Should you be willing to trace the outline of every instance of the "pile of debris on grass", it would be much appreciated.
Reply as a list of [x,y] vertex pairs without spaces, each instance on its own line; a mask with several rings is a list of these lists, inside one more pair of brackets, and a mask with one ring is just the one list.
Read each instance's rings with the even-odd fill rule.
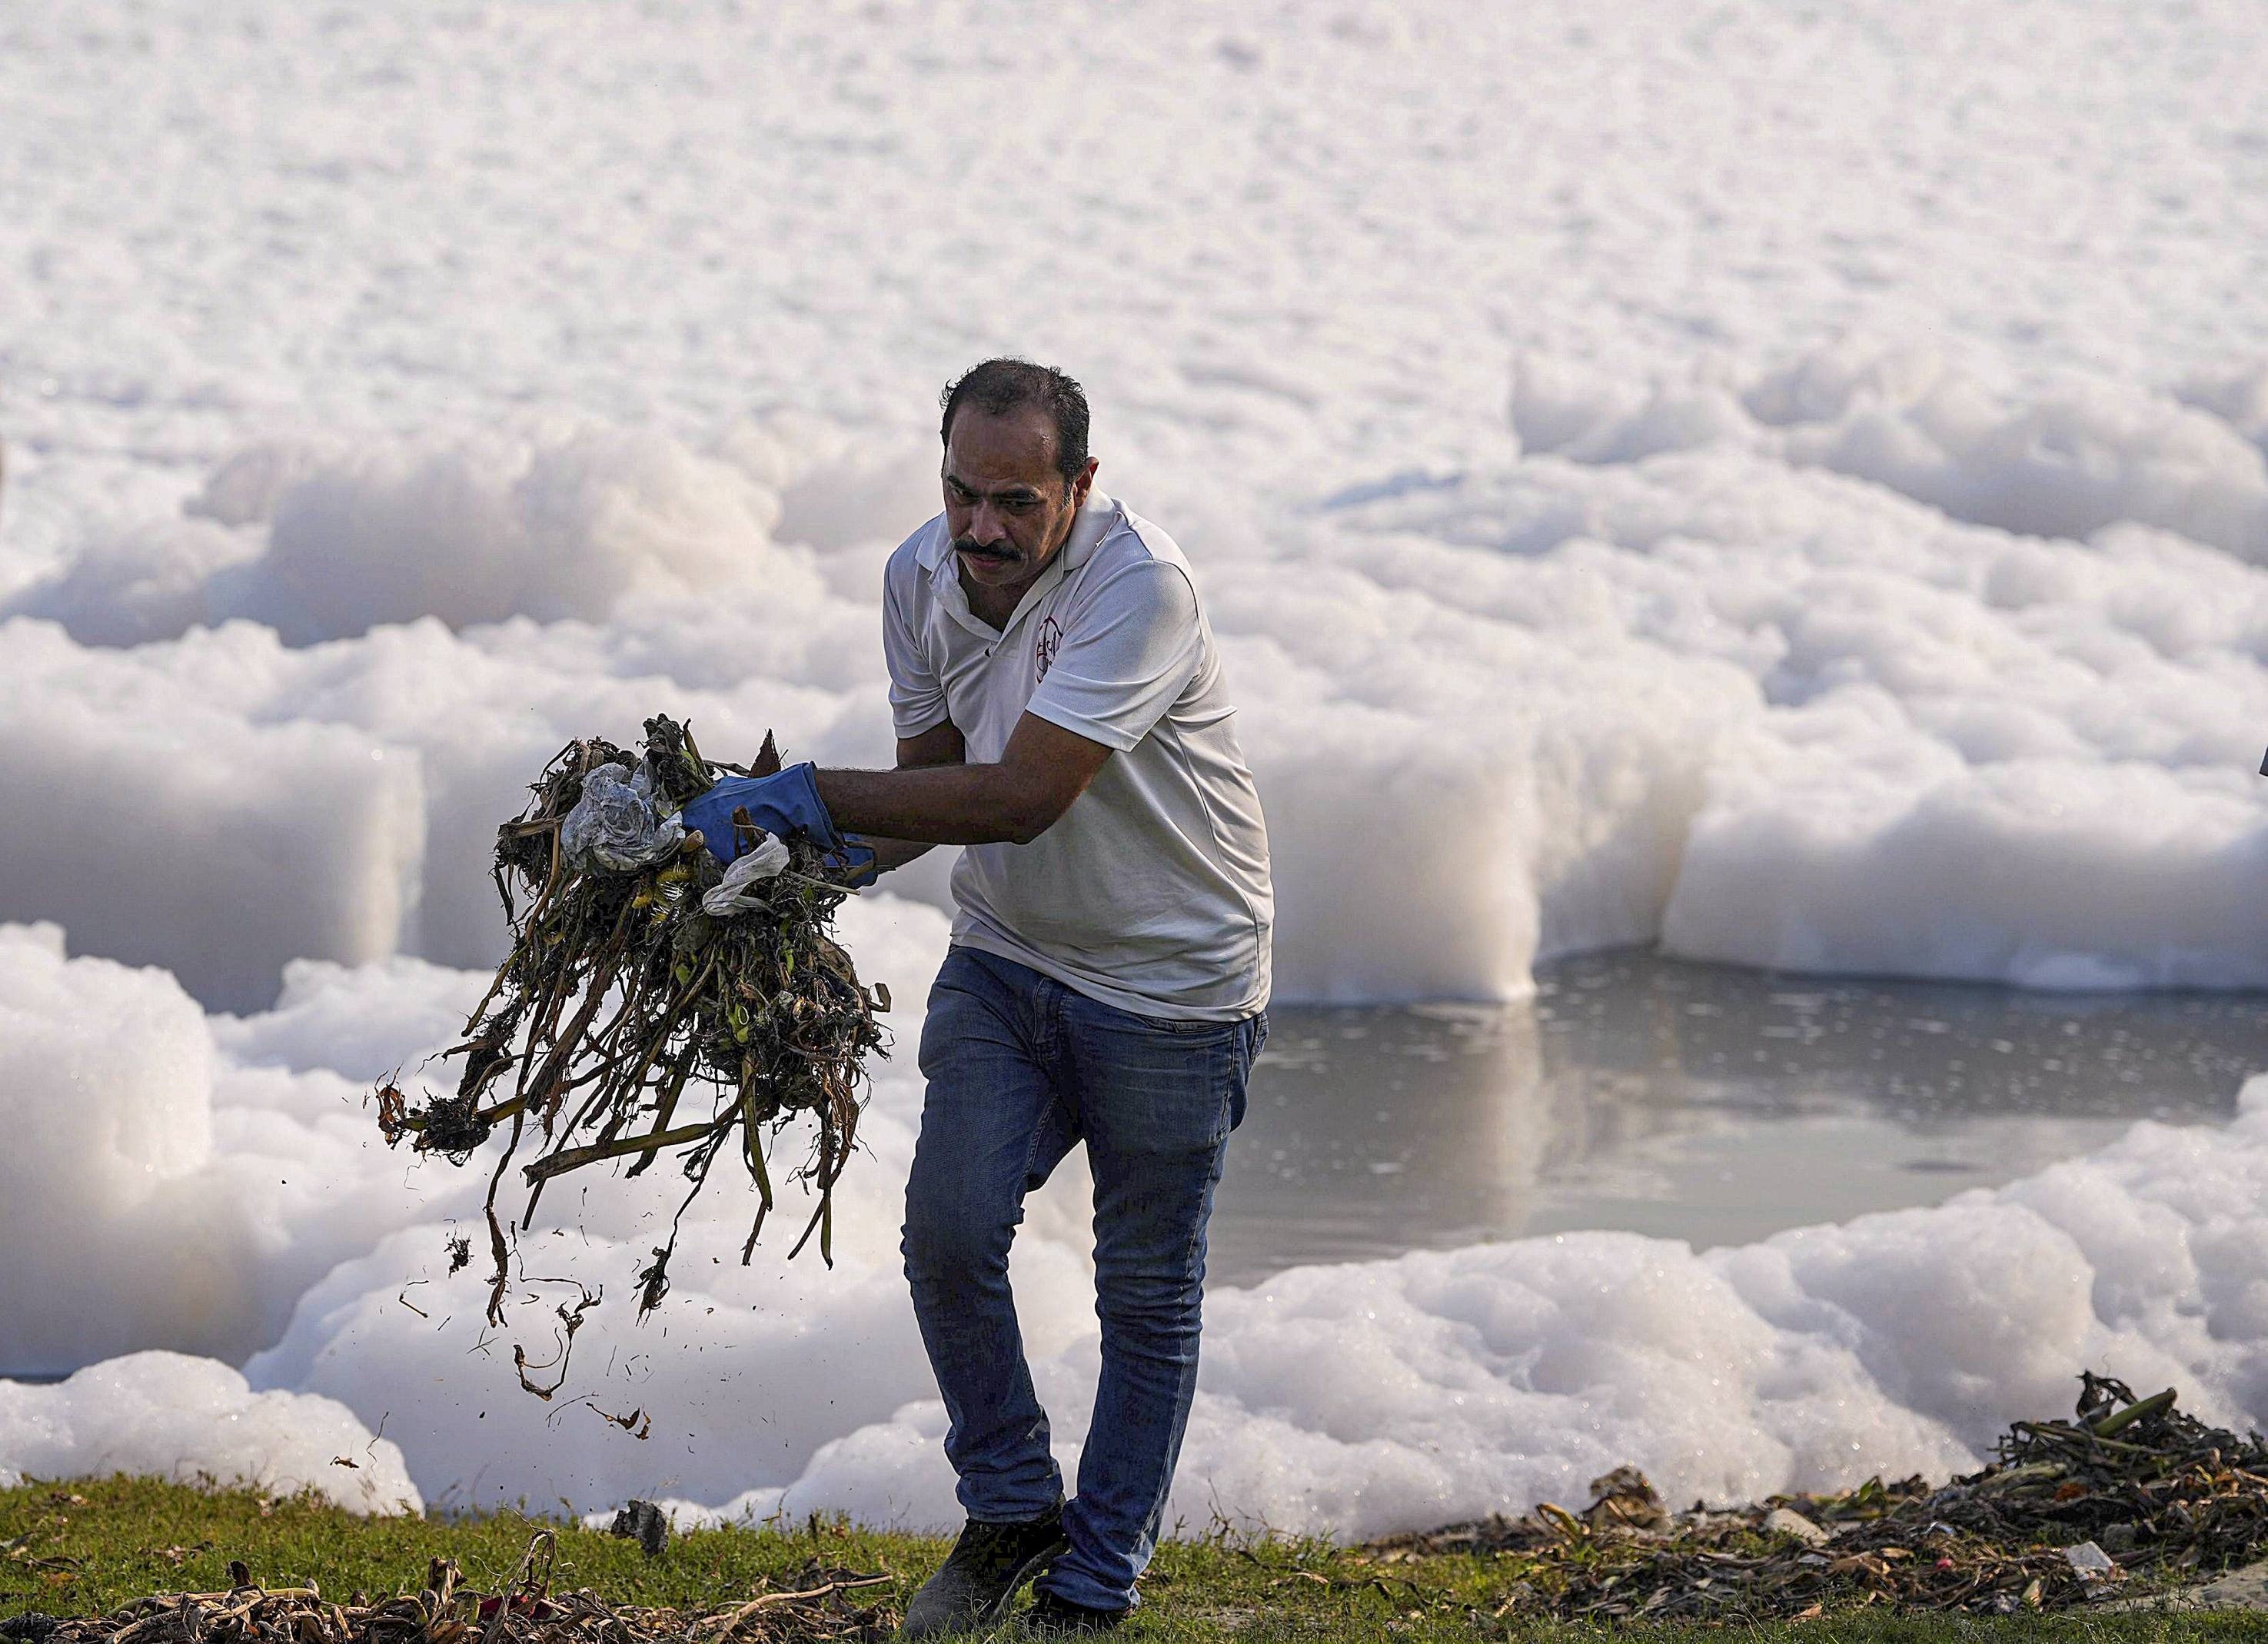
[[[770,839],[737,811],[740,851],[730,867],[688,840],[677,814],[725,774],[770,776],[781,763],[770,736],[753,768],[705,761],[685,726],[657,715],[637,755],[593,737],[569,744],[541,772],[526,812],[500,829],[494,871],[513,946],[449,1058],[463,1062],[454,1093],[415,1099],[387,1080],[376,1094],[384,1136],[463,1165],[501,1128],[507,1137],[486,1195],[492,1272],[490,1322],[500,1324],[511,1242],[497,1205],[507,1168],[526,1143],[536,1154],[519,1169],[529,1193],[518,1220],[525,1227],[548,1181],[573,1172],[622,1167],[635,1176],[669,1154],[690,1184],[680,1216],[719,1162],[733,1160],[758,1195],[745,1261],[774,1201],[768,1149],[791,1119],[809,1123],[813,1154],[797,1172],[817,1199],[797,1250],[816,1233],[822,1256],[830,1256],[832,1189],[855,1144],[866,1057],[880,1051],[887,992],[865,988],[830,927],[846,890],[840,868],[803,839]],[[641,1315],[664,1296],[675,1226],[637,1279]],[[584,1307],[561,1311],[571,1334]],[[470,1258],[461,1243],[453,1250],[453,1271]]]
[[2268,1552],[2268,1445],[2209,1427],[2177,1409],[2173,1389],[2141,1400],[2118,1381],[2084,1374],[2074,1419],[2018,1422],[1999,1440],[1993,1465],[1942,1485],[1874,1479],[1844,1494],[1778,1496],[1745,1508],[1669,1513],[1639,1471],[1624,1467],[1593,1483],[1594,1501],[1580,1514],[1547,1503],[1517,1520],[1500,1517],[1378,1544],[1384,1556],[1449,1552],[1498,1554],[1514,1582],[1499,1614],[1565,1618],[1800,1618],[1851,1607],[2001,1614],[2067,1609],[2130,1592],[2200,1581]]
[[551,1534],[539,1532],[504,1593],[487,1595],[465,1588],[454,1560],[434,1559],[422,1591],[375,1601],[358,1592],[336,1603],[312,1586],[271,1589],[256,1585],[241,1562],[232,1566],[229,1591],[158,1595],[131,1602],[104,1616],[70,1618],[27,1614],[0,1621],[0,1639],[13,1644],[784,1644],[788,1640],[840,1640],[843,1644],[866,1644],[893,1637],[901,1616],[883,1599],[895,1581],[888,1574],[862,1574],[813,1562],[780,1587],[733,1605],[702,1611],[609,1605],[586,1589],[557,1595],[550,1591]]

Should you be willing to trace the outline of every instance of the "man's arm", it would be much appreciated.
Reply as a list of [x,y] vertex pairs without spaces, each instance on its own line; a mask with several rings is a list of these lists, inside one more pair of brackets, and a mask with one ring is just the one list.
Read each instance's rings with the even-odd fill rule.
[[868,837],[883,866],[895,866],[919,851],[896,854],[909,845],[1029,843],[1056,822],[1090,784],[1113,750],[1027,712],[1020,720],[998,763],[965,763],[965,741],[948,722],[899,744],[899,769],[889,771],[821,770],[816,775],[818,792],[838,829]]
[[[958,728],[948,719],[914,737],[897,739],[895,767],[901,770],[961,764],[965,762],[966,741]],[[885,872],[904,866],[935,847],[930,843],[868,835],[865,842],[876,851],[876,872]]]

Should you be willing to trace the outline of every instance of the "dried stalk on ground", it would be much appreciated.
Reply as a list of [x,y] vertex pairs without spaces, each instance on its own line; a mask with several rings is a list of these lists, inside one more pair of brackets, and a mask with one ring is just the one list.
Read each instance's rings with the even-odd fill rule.
[[809,1640],[858,1644],[890,1638],[899,1618],[883,1600],[894,1580],[812,1564],[787,1588],[712,1611],[608,1605],[586,1589],[555,1596],[550,1590],[553,1535],[538,1532],[503,1593],[486,1596],[465,1588],[454,1560],[434,1559],[422,1591],[375,1601],[356,1593],[344,1603],[330,1602],[313,1586],[269,1589],[255,1585],[242,1564],[232,1567],[235,1588],[223,1592],[162,1594],[134,1601],[105,1616],[77,1618],[14,1618],[11,1633],[37,1644],[771,1644]]
[[[462,1165],[503,1125],[509,1130],[489,1184],[487,1216],[493,1266],[490,1322],[500,1323],[512,1242],[497,1205],[507,1170],[533,1135],[536,1154],[519,1168],[528,1192],[519,1226],[529,1226],[546,1183],[570,1172],[623,1162],[633,1177],[670,1154],[690,1183],[667,1238],[639,1276],[641,1316],[662,1300],[681,1218],[722,1159],[736,1158],[759,1197],[742,1258],[747,1261],[774,1201],[770,1143],[792,1119],[808,1115],[814,1134],[811,1156],[794,1173],[818,1201],[792,1256],[814,1236],[831,1262],[832,1191],[855,1143],[866,1056],[881,1049],[882,989],[870,996],[829,928],[846,892],[808,843],[790,841],[785,870],[747,888],[753,905],[719,915],[702,907],[725,872],[707,850],[671,850],[670,815],[711,786],[720,772],[766,775],[779,767],[770,737],[753,769],[704,761],[686,727],[659,716],[646,722],[643,759],[598,738],[571,742],[545,768],[525,814],[499,829],[494,874],[513,946],[450,1057],[464,1061],[455,1092],[414,1103],[390,1080],[377,1092],[384,1135]],[[562,832],[586,789],[626,780],[636,768],[662,823],[642,865],[610,866]]]

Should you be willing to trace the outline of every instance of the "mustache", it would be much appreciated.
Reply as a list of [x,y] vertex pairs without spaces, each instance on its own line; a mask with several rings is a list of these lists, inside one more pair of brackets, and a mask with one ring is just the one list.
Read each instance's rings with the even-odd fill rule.
[[954,539],[952,545],[955,552],[977,557],[995,559],[1005,562],[1020,560],[1025,556],[1012,544],[1005,542],[981,545],[971,537],[962,536]]

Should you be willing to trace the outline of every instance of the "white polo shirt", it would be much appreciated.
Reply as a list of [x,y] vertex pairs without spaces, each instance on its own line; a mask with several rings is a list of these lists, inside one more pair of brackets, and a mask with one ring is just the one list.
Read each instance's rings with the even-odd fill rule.
[[897,735],[909,739],[949,719],[962,734],[970,763],[997,763],[1026,711],[1115,750],[1087,790],[1035,841],[966,846],[951,878],[957,908],[953,940],[1024,963],[1097,1000],[1143,1015],[1183,1021],[1236,1021],[1264,1008],[1270,997],[1272,900],[1265,829],[1254,782],[1239,748],[1216,647],[1184,556],[1162,531],[1094,490],[1064,544],[998,630],[970,610],[942,514],[909,536],[891,557],[885,577],[884,638]]

